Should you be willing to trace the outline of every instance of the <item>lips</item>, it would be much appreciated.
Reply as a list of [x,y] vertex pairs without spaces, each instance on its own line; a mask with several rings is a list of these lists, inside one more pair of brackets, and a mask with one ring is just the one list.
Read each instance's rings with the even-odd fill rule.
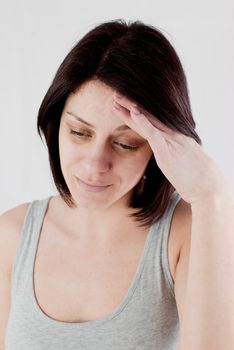
[[87,185],[93,187],[106,187],[111,185],[108,184],[91,184],[82,180],[78,178],[77,177],[78,180]]
[[86,183],[78,178],[76,176],[76,179],[81,187],[85,190],[91,192],[101,192],[105,190],[106,189],[112,185],[104,185],[98,186],[90,185],[87,183]]

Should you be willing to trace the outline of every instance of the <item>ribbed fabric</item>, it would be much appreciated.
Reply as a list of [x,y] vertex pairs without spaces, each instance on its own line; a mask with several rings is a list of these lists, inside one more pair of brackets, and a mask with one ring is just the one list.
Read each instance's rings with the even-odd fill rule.
[[168,254],[168,244],[169,232],[172,216],[176,205],[181,198],[175,190],[166,211],[161,219],[150,227],[137,268],[135,275],[130,287],[121,303],[109,314],[103,318],[82,323],[74,323],[62,322],[51,318],[41,310],[35,297],[33,285],[33,269],[41,230],[45,214],[51,197],[39,200],[34,200],[30,205],[22,228],[20,240],[13,267],[11,297],[11,307],[8,322],[5,341],[5,350],[115,350],[178,350],[179,321],[174,292],[174,286],[169,267]]

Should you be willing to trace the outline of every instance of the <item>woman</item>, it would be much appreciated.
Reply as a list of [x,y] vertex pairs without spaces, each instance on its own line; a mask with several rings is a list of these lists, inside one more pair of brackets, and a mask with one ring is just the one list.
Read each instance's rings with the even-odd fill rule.
[[166,38],[156,28],[139,22],[129,23],[119,20],[101,24],[85,35],[66,56],[41,104],[38,116],[38,131],[45,136],[51,169],[59,195],[23,204],[5,213],[1,218],[2,262],[5,267],[1,279],[6,287],[0,294],[4,311],[0,319],[2,343],[9,349],[165,349],[194,350],[232,348],[234,344],[233,331],[233,282],[225,276],[234,274],[234,264],[230,254],[233,248],[233,201],[228,184],[214,161],[203,151],[191,112],[185,75],[177,54]]

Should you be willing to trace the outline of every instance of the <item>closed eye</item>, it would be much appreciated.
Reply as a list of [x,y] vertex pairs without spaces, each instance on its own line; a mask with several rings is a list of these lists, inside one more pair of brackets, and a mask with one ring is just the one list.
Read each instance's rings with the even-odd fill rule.
[[[134,151],[139,147],[135,146],[132,146],[121,143],[116,142],[114,143],[118,145],[122,148],[126,150],[133,151]],[[81,138],[88,137],[90,137],[90,135],[79,132],[78,131],[70,130],[70,133],[73,134],[74,134]]]
[[82,133],[72,130],[70,130],[71,135],[72,134],[75,134],[81,137],[85,136],[89,137],[89,135],[87,134]]
[[133,151],[137,149],[139,147],[133,146],[132,146],[120,143],[114,142],[119,145],[124,149],[130,150]]

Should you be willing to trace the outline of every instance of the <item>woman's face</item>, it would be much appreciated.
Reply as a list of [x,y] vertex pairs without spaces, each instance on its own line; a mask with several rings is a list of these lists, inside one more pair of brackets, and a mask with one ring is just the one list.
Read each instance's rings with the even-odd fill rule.
[[[105,209],[113,205],[121,205],[127,206],[128,200],[133,188],[139,182],[143,175],[148,162],[152,154],[152,151],[147,141],[134,131],[128,127],[117,115],[112,106],[114,90],[101,82],[92,80],[86,83],[78,90],[68,96],[62,113],[59,134],[59,148],[61,167],[64,178],[72,196],[78,206],[96,209]],[[109,186],[95,188],[86,186],[78,180],[96,186]]]

